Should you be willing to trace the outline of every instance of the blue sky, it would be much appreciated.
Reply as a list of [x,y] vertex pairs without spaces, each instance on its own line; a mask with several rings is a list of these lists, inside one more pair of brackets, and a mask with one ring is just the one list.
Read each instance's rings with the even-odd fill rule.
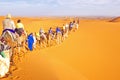
[[20,1],[16,0],[1,0],[0,3],[0,15],[7,15],[5,14],[10,13],[15,16],[119,16],[120,14],[120,0],[18,0]]

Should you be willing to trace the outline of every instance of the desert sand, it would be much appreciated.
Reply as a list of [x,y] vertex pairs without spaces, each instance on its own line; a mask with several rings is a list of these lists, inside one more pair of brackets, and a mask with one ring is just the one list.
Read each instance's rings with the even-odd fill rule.
[[[19,61],[17,57],[15,60],[17,68],[18,69],[14,69],[14,66],[11,66],[10,72],[11,70],[12,74],[7,77],[2,79],[3,80],[120,80],[120,22],[110,22],[106,20],[89,20],[85,19],[87,20],[80,20],[80,24],[79,29],[75,32],[70,33],[69,37],[62,43],[60,45],[56,45],[54,46],[41,49],[39,46],[33,51],[32,52],[28,51],[25,53],[21,53],[20,59]],[[17,19],[21,19],[25,26],[25,29],[29,32],[27,33],[34,32],[38,32],[40,28],[41,27],[42,27],[47,31],[51,26],[55,28],[57,26],[61,26],[66,23],[70,21],[70,19],[56,18],[22,18],[18,18],[13,18],[16,23]],[[0,22],[0,35],[2,31],[2,25]],[[5,17],[0,17],[0,21],[1,23],[4,18]]]

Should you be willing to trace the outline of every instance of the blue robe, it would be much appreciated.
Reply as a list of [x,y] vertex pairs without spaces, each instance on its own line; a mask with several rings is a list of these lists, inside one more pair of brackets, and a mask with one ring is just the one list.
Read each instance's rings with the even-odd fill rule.
[[33,50],[33,46],[34,40],[33,35],[30,34],[28,37],[28,47],[31,52]]
[[59,28],[56,28],[56,33],[57,33],[61,32]]

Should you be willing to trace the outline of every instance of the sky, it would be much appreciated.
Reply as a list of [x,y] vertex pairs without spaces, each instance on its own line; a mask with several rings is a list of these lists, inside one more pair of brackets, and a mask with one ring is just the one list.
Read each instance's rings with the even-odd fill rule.
[[0,16],[1,16],[5,15],[9,13],[15,16],[120,16],[120,0],[0,0]]

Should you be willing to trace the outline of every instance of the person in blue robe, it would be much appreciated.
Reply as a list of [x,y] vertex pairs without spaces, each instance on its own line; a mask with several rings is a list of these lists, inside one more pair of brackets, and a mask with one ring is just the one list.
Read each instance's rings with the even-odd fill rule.
[[33,37],[33,33],[32,33],[28,35],[28,47],[31,52],[33,49],[34,38]]

